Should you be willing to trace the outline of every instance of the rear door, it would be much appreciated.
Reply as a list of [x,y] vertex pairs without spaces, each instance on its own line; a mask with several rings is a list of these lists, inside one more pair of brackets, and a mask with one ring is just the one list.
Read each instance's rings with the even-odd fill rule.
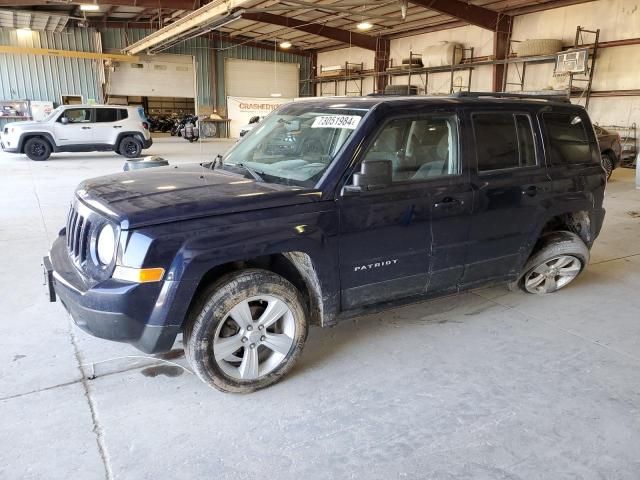
[[102,145],[114,145],[118,133],[123,127],[122,122],[119,117],[119,109],[103,107],[95,109],[94,138],[94,143]]
[[[93,108],[71,108],[65,110],[58,118],[54,126],[54,130],[56,139],[56,144],[59,146],[85,145],[93,143]],[[66,118],[69,123],[62,123],[62,118]]]
[[542,145],[534,112],[526,110],[475,110],[468,112],[472,128],[468,133],[473,136],[469,140],[475,144],[475,167],[471,172],[471,181],[474,191],[474,200],[467,267],[462,282],[468,287],[488,281],[509,278],[516,274],[521,266],[522,260],[533,247],[540,218],[544,216],[545,204],[552,194],[552,186],[544,164]]

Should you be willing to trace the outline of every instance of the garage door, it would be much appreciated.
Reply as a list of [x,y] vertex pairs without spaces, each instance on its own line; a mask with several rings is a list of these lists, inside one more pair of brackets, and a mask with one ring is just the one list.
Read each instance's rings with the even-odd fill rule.
[[225,87],[227,96],[242,97],[251,97],[266,98],[275,93],[279,94],[283,97],[293,98],[298,96],[299,80],[299,65],[290,63],[280,63],[257,61],[251,61],[235,59],[225,59]]
[[182,55],[157,55],[155,56],[141,56],[139,63],[119,62],[114,62],[113,67],[107,78],[107,94],[112,95],[135,96],[170,97],[187,97],[192,98],[196,97],[194,60],[192,56]]

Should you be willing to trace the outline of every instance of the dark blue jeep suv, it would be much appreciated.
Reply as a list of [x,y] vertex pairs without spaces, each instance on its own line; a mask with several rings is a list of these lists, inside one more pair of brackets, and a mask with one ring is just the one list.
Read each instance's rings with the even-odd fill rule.
[[140,170],[86,180],[77,188],[67,220],[45,261],[52,300],[58,296],[79,327],[96,336],[130,343],[148,354],[168,351],[181,332],[190,363],[201,380],[223,391],[248,392],[273,384],[290,370],[301,353],[309,325],[332,326],[341,319],[407,302],[451,293],[502,281],[532,294],[550,293],[569,284],[588,263],[589,251],[602,225],[605,178],[596,137],[585,109],[566,103],[493,94],[468,94],[448,97],[413,97],[319,98],[287,104],[270,115],[228,152],[211,163]]

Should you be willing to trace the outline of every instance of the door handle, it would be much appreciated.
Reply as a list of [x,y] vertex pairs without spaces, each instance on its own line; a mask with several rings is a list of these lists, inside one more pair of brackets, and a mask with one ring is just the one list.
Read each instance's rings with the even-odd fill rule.
[[440,209],[445,208],[449,208],[461,206],[464,204],[464,201],[451,197],[446,197],[441,200],[441,201],[434,203],[434,208],[438,208]]
[[120,125],[116,126],[113,126],[113,128],[122,128],[122,126],[118,126]]
[[84,126],[80,128],[84,129],[91,129],[91,127],[86,126]]
[[536,195],[538,190],[536,186],[534,185],[532,185],[522,190],[522,194],[525,195],[531,196],[532,197]]

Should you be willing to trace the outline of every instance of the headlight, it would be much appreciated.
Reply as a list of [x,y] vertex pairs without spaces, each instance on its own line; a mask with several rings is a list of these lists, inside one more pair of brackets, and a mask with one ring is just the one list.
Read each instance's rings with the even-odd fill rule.
[[116,241],[115,236],[115,232],[113,228],[110,224],[105,224],[100,231],[97,238],[96,252],[99,262],[104,265],[110,265],[113,260],[115,252],[115,245]]

